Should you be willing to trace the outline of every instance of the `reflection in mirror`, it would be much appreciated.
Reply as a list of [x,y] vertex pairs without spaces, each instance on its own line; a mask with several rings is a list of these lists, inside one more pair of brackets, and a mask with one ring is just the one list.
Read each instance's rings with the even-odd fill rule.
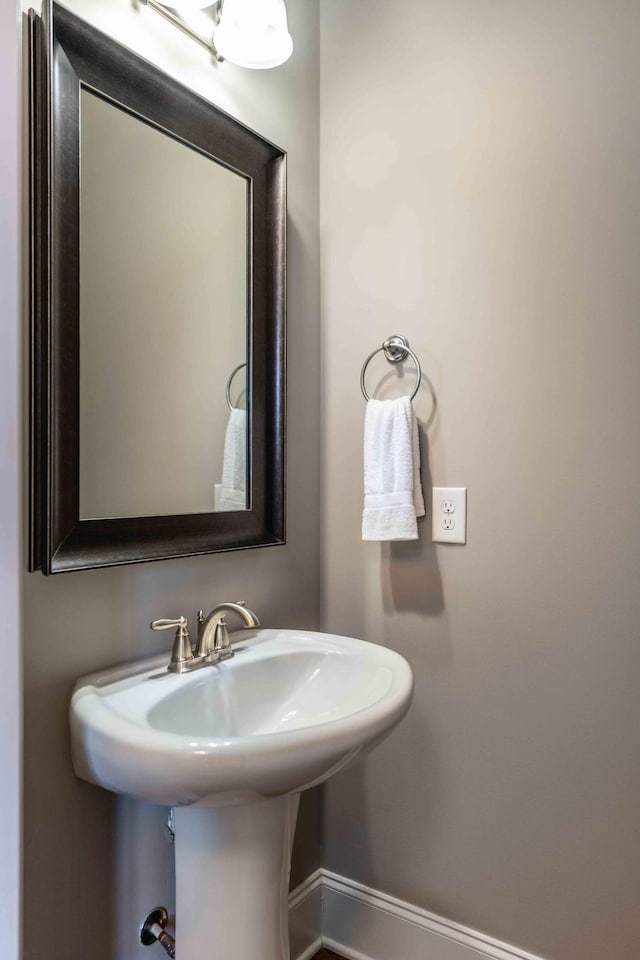
[[248,278],[249,180],[102,98],[82,88],[80,135],[80,519],[92,519],[202,513],[248,509],[248,396]]

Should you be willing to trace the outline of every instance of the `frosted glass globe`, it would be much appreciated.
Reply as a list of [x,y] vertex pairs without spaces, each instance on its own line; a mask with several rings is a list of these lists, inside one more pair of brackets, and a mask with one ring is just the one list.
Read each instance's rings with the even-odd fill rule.
[[221,17],[213,35],[214,43],[220,55],[230,62],[240,66],[257,69],[264,69],[277,66],[283,63],[290,57],[293,50],[293,42],[288,30],[286,9],[283,0],[224,0]]

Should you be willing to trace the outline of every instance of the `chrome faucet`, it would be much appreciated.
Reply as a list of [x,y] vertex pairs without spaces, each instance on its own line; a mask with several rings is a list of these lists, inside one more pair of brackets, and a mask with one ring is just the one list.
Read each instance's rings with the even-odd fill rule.
[[262,624],[256,614],[247,607],[244,601],[224,602],[215,606],[206,617],[202,609],[198,614],[198,641],[196,651],[196,657],[211,658],[211,662],[217,662],[234,656],[229,635],[226,616],[227,612],[233,612],[239,615],[243,620],[246,628],[256,628]]

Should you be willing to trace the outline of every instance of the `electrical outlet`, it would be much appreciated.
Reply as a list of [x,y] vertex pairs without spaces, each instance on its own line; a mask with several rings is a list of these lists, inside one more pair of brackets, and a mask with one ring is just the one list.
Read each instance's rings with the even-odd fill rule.
[[433,542],[466,543],[466,502],[467,488],[450,488],[434,487],[432,493],[432,538]]

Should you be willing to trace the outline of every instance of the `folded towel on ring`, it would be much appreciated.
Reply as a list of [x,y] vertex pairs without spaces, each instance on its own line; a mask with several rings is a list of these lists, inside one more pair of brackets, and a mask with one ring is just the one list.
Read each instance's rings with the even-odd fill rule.
[[393,400],[368,400],[366,408],[364,438],[364,508],[362,522],[362,540],[374,541],[411,540],[418,538],[416,518],[425,515],[425,509],[420,476],[420,458],[417,423],[410,398],[404,396]]

